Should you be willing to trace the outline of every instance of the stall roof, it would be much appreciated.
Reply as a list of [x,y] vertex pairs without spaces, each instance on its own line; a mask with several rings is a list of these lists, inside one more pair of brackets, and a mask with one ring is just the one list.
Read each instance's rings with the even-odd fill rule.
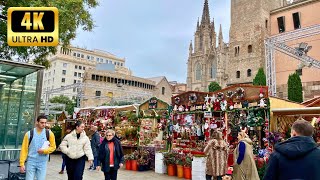
[[130,105],[116,106],[101,106],[93,108],[96,110],[103,109],[118,109],[116,110],[120,109],[124,109],[132,107],[134,107],[136,110],[137,108],[139,105],[140,104],[132,104],[134,105]]
[[306,107],[304,108],[276,108],[271,110],[274,114],[275,115],[320,115],[320,107]]

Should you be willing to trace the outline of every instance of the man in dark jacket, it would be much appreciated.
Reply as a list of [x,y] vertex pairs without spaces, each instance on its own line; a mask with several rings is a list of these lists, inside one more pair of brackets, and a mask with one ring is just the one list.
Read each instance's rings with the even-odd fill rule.
[[291,138],[284,142],[279,143],[275,147],[275,151],[271,154],[264,178],[264,180],[320,180],[320,150],[317,146],[312,137],[314,131],[312,125],[307,121],[302,119],[294,122],[291,129]]
[[97,170],[101,169],[100,168],[100,165],[102,165],[102,172],[103,170],[105,176],[105,180],[116,180],[117,178],[117,172],[119,168],[123,166],[124,158],[122,147],[120,141],[116,138],[115,137],[115,132],[110,129],[106,131],[106,137],[102,142],[99,148],[99,153]]
[[92,125],[91,130],[94,132],[92,136],[91,142],[91,146],[94,158],[94,162],[92,166],[88,169],[91,170],[95,170],[98,164],[98,154],[100,142],[100,136],[97,130],[97,126],[93,126]]

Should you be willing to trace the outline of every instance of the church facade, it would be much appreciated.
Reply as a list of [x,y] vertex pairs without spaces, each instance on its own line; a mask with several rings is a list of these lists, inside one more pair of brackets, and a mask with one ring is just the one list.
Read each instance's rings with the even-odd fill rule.
[[229,85],[244,83],[252,83],[253,79],[259,68],[265,66],[265,59],[264,40],[270,33],[270,23],[269,19],[271,10],[282,6],[283,0],[231,0],[231,25],[229,33],[229,43],[225,43],[223,39],[221,24],[219,29],[218,40],[215,30],[215,26],[214,19],[210,19],[209,7],[208,0],[205,0],[203,10],[201,21],[198,21],[194,37],[194,41],[190,43],[189,50],[189,55],[187,65],[187,90],[192,91],[208,91],[208,85],[212,82],[216,81],[223,88]]

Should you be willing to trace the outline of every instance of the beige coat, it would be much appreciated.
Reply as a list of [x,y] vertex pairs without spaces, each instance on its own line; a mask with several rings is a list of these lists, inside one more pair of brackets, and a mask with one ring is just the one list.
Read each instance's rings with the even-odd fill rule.
[[222,176],[226,174],[227,170],[227,164],[228,150],[227,143],[223,140],[222,139],[219,143],[216,139],[212,139],[205,148],[204,151],[207,156],[206,169],[206,174],[214,176]]
[[73,159],[77,159],[85,155],[88,157],[88,160],[92,160],[94,159],[93,155],[89,138],[87,137],[85,132],[83,131],[81,134],[79,139],[77,139],[76,131],[75,130],[73,131],[67,135],[65,137],[61,143],[60,146],[61,151],[65,154],[70,158]]
[[240,165],[236,164],[239,153],[239,144],[237,147],[234,151],[234,160],[235,164],[233,167],[234,171],[233,172],[233,180],[260,180],[256,166],[253,153],[252,142],[249,138],[245,138],[241,140],[239,140],[245,143],[245,153],[244,158]]

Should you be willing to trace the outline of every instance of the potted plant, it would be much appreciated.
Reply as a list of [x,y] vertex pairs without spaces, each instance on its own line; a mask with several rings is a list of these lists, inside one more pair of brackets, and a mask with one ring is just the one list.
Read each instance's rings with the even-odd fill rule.
[[191,179],[191,171],[192,161],[192,157],[189,153],[185,158],[184,161],[184,165],[183,169],[184,173],[183,171],[184,177],[186,179]]
[[184,163],[183,158],[184,160],[184,155],[182,154],[178,154],[176,157],[177,174],[177,175],[179,178],[183,178],[184,174],[183,176],[183,170],[184,172],[183,167]]
[[175,158],[177,154],[176,153],[168,152],[166,153],[164,153],[164,162],[168,169],[167,170],[169,176],[175,176],[176,174],[176,167],[175,162],[176,164],[176,158]]
[[139,159],[139,152],[136,150],[135,150],[132,155],[131,166],[132,170],[137,171],[138,169],[138,164],[137,160]]

